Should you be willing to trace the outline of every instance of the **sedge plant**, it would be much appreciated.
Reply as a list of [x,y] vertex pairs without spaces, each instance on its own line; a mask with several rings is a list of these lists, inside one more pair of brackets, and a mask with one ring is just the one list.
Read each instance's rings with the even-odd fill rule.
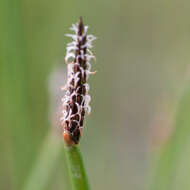
[[72,38],[72,42],[67,44],[65,61],[67,65],[67,82],[63,89],[65,91],[65,95],[62,100],[63,106],[62,111],[61,124],[63,131],[63,136],[65,144],[65,150],[66,154],[72,182],[72,186],[73,190],[89,190],[89,186],[86,173],[84,167],[81,154],[78,146],[80,138],[82,134],[84,120],[86,115],[89,115],[91,110],[89,103],[91,99],[89,93],[89,84],[86,82],[91,74],[95,74],[95,72],[91,72],[91,66],[90,61],[96,58],[91,51],[92,45],[92,41],[96,39],[93,35],[87,35],[88,26],[84,26],[82,19],[81,17],[78,23],[72,25],[71,30],[74,31],[74,34],[69,34],[65,35]]

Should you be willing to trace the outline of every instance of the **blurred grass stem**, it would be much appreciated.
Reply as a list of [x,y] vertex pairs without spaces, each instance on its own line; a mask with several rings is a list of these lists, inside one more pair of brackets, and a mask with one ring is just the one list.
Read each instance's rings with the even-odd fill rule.
[[55,168],[59,165],[61,161],[60,162],[61,155],[64,149],[63,146],[63,142],[55,135],[50,131],[45,140],[40,152],[39,158],[37,159],[31,172],[29,176],[24,185],[24,186],[23,190],[40,190],[47,189],[47,185],[49,184],[49,180],[51,179],[54,174],[54,172]]

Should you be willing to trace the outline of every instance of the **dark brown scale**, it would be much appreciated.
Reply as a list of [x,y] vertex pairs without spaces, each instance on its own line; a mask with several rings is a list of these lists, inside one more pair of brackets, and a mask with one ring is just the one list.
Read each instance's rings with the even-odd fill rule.
[[77,96],[77,100],[76,100],[79,105],[82,103],[83,98],[79,93]]
[[74,130],[71,137],[73,141],[74,141],[77,145],[79,141],[81,134],[80,136],[80,132],[79,128],[78,128]]
[[77,99],[76,95],[73,95],[72,97],[72,101],[75,102],[76,102],[76,97]]
[[70,124],[67,126],[65,126],[65,128],[68,132],[70,129]]
[[77,128],[78,124],[76,121],[72,121],[71,124],[71,126],[69,130],[71,134],[76,128]]
[[86,72],[84,72],[84,80],[86,83]]
[[78,108],[76,104],[72,102],[71,104],[72,114],[76,114],[78,112]]
[[80,57],[78,57],[78,61],[81,65],[82,63],[82,58]]
[[78,65],[74,65],[74,72],[76,73],[80,71],[80,67]]
[[65,126],[65,130],[69,131],[70,127],[71,126]]
[[[84,47],[83,49],[83,53],[85,56],[86,52],[86,47]],[[83,44],[87,43],[86,42],[86,37],[84,37],[83,40]],[[86,64],[86,56],[83,61],[84,61],[84,64]]]
[[70,119],[73,120],[79,121],[80,120],[80,116],[77,114],[75,115]]
[[65,122],[65,125],[68,129],[69,123],[69,121],[67,119]]
[[78,28],[78,35],[81,36],[82,36],[82,35],[84,31],[84,27],[81,16],[80,18]]
[[79,86],[78,90],[77,88],[77,93],[82,94],[82,86]]
[[83,108],[81,114],[83,118],[85,114],[85,109]]
[[70,94],[72,94],[74,90],[74,88],[70,86],[69,89]]
[[80,121],[80,126],[82,127],[83,126],[83,122],[84,118],[83,116]]
[[74,86],[74,79],[72,79],[70,84],[73,86]]
[[80,45],[78,45],[78,48],[75,53],[77,54],[75,55],[79,55],[80,53]]
[[84,83],[86,82],[83,76],[81,79],[82,84],[86,84]]
[[81,78],[80,78],[77,83],[76,88],[81,85]]
[[80,78],[82,78],[82,73],[80,72],[81,73],[77,76]]
[[86,93],[86,88],[83,84],[82,86],[82,94],[85,95]]

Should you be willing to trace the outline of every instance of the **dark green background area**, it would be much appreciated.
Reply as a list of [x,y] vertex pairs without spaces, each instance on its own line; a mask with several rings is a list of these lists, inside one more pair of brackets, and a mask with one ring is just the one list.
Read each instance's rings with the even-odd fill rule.
[[92,113],[86,120],[80,145],[92,190],[105,189],[113,190],[118,189],[143,190],[147,189],[166,190],[189,189],[189,165],[190,154],[189,148],[190,112],[189,97],[190,53],[190,2],[186,0],[177,1],[161,0],[154,1],[150,0],[98,0],[94,1],[80,0],[0,0],[0,189],[9,190],[53,190],[71,189],[58,123],[58,108],[61,104],[61,96],[63,96],[60,86],[65,84],[66,68],[64,61],[66,46],[70,39],[64,36],[68,31],[72,23],[76,23],[79,17],[82,16],[85,24],[90,26],[89,32],[97,36],[93,50],[97,60],[96,64],[92,63],[92,70],[97,70],[97,74],[89,78]]

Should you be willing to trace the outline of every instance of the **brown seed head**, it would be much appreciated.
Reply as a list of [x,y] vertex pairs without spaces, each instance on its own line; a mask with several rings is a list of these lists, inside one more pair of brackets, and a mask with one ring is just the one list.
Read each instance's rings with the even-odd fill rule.
[[[66,35],[73,39],[73,42],[69,43],[67,47],[67,52],[65,60],[68,65],[68,78],[66,86],[66,94],[63,100],[63,117],[61,118],[62,124],[64,131],[63,135],[65,140],[68,144],[78,144],[81,136],[83,125],[85,115],[90,112],[90,105],[89,107],[90,97],[88,93],[89,87],[87,80],[91,73],[90,70],[91,66],[90,61],[93,58],[95,58],[90,49],[92,46],[92,41],[96,38],[92,35],[86,35],[88,27],[83,25],[82,18],[80,18],[79,23],[71,26],[73,27],[70,29],[75,31],[75,34],[70,34]],[[72,57],[72,61],[68,60]]]

